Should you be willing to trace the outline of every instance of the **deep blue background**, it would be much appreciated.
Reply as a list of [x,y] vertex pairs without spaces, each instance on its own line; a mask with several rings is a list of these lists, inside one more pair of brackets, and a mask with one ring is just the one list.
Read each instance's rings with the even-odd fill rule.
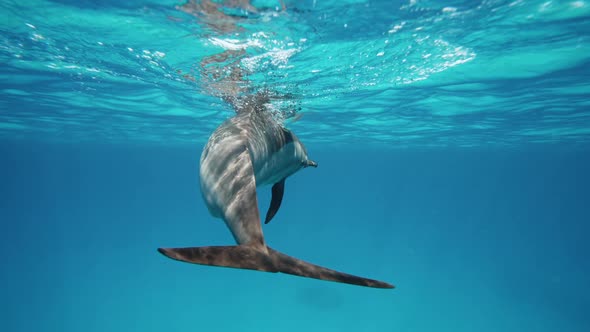
[[[5,141],[0,144],[0,248],[2,253],[0,331],[14,331],[394,331],[589,331],[590,288],[589,237],[590,149],[549,146],[516,149],[354,150],[309,146],[310,157],[320,163],[318,169],[306,169],[287,181],[285,200],[276,218],[263,228],[269,245],[283,252],[325,266],[394,283],[396,290],[377,290],[283,275],[197,266],[171,261],[155,252],[158,246],[197,246],[233,243],[224,223],[209,216],[198,190],[198,163],[201,147],[160,147],[45,144]],[[270,188],[262,188],[260,204],[266,210]]]

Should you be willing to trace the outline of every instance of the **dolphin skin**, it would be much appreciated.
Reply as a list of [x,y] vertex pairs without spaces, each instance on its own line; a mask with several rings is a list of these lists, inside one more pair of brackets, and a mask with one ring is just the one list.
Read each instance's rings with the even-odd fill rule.
[[200,185],[203,198],[211,214],[215,217],[223,220],[235,239],[237,246],[218,246],[183,248],[158,248],[159,252],[174,260],[197,264],[272,272],[278,272],[311,278],[377,288],[395,288],[391,284],[384,282],[360,277],[332,270],[285,255],[267,246],[262,231],[256,191],[257,186],[273,184],[271,203],[264,222],[270,222],[280,207],[285,186],[285,179],[301,169],[308,167],[317,167],[317,163],[308,158],[306,149],[295,135],[275,121],[264,105],[265,99],[259,96],[245,101],[237,110],[237,115],[227,120],[214,131],[203,151],[200,162]]

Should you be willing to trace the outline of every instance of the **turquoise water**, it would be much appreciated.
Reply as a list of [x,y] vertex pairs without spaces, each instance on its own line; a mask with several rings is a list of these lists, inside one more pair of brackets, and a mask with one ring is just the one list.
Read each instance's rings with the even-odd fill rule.
[[[158,1],[0,1],[0,248],[4,254],[0,277],[0,331],[589,331],[590,267],[588,260],[590,172],[590,3],[586,1],[255,1],[240,8],[206,2]],[[283,252],[324,266],[396,284],[395,290],[378,290],[277,274],[189,265],[165,259],[154,250],[162,246],[230,245],[233,238],[221,222],[210,217],[198,190],[198,157],[212,130],[234,113],[226,100],[264,90],[273,92],[271,111],[298,135],[320,167],[302,171],[288,180],[283,205],[272,223],[263,227],[268,244]],[[259,204],[264,211],[270,200],[270,188],[261,188]]]
[[[301,103],[303,118],[291,126],[305,142],[333,144],[350,143],[400,147],[443,146],[520,145],[534,143],[587,143],[590,132],[588,72],[590,48],[590,4],[584,1],[374,1],[308,1],[288,3],[286,11],[276,11],[278,1],[256,1],[257,13],[242,12],[228,32],[213,28],[200,14],[190,15],[177,8],[182,2],[174,1],[3,1],[0,45],[2,106],[0,135],[9,137],[100,142],[104,141],[169,144],[202,144],[219,122],[231,114],[227,106],[206,89],[212,80],[201,79],[201,60],[229,49],[243,50],[245,55],[232,57],[251,72],[249,85],[259,88],[267,86],[279,92],[294,94]],[[215,65],[220,70],[233,59]]]

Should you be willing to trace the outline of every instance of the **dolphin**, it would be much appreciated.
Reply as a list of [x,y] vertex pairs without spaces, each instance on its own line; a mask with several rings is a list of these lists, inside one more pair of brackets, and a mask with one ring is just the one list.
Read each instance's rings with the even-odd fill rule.
[[236,110],[237,114],[220,125],[210,137],[202,153],[200,161],[200,183],[201,193],[211,215],[224,221],[238,245],[178,248],[158,248],[159,252],[172,259],[189,263],[272,272],[278,272],[311,278],[377,288],[394,288],[392,284],[356,276],[321,267],[281,253],[267,246],[263,235],[258,205],[256,187],[273,183],[271,202],[264,223],[270,222],[277,212],[281,204],[285,185],[285,179],[303,168],[317,167],[317,163],[309,159],[305,147],[293,133],[279,124],[266,108],[265,103],[268,99],[259,94],[247,100]]

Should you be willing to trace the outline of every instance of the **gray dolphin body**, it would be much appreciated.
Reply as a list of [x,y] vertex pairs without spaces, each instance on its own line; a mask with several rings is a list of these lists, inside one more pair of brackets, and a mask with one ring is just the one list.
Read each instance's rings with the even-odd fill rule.
[[273,183],[271,205],[266,216],[266,224],[270,221],[281,205],[285,179],[299,170],[309,166],[317,167],[316,163],[308,159],[306,149],[294,134],[277,123],[263,107],[253,107],[241,111],[218,127],[209,140],[202,154],[200,162],[200,181],[202,194],[209,210],[213,216],[224,220],[238,245],[183,248],[158,248],[159,252],[172,259],[191,263],[272,272],[279,272],[306,277],[378,288],[394,288],[390,284],[380,281],[354,276],[311,264],[275,251],[266,245],[262,231],[256,191],[256,187]]

